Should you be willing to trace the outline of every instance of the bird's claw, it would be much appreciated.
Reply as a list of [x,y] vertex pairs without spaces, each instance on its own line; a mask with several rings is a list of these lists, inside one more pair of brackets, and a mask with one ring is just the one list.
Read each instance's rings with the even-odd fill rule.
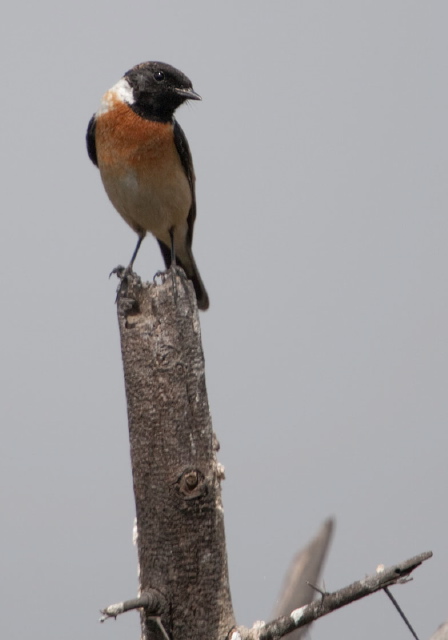
[[164,270],[166,271],[158,271],[154,274],[153,279],[153,283],[156,284],[157,284],[156,278],[160,278],[161,282],[163,285],[168,274],[168,270]]
[[132,271],[132,267],[124,267],[123,265],[119,265],[113,269],[109,275],[109,279],[113,275],[117,275],[117,276],[120,280],[124,280]]

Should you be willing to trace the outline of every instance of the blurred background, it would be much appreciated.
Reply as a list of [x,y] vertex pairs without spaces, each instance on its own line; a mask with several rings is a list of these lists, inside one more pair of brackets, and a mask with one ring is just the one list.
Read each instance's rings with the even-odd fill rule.
[[[211,299],[211,309],[201,317],[210,405],[227,477],[223,489],[232,596],[239,624],[269,618],[290,560],[330,515],[336,518],[336,532],[324,573],[325,588],[331,592],[374,571],[378,563],[389,565],[431,548],[435,556],[414,573],[414,582],[392,590],[421,638],[427,638],[448,615],[445,579],[448,564],[446,495],[448,395],[447,204],[447,2],[353,0],[212,2],[83,0],[73,3],[45,0],[5,5],[0,26],[2,110],[0,249],[2,258],[1,403],[2,442],[0,471],[2,526],[0,637],[6,638],[114,640],[139,637],[138,613],[99,625],[99,608],[134,596],[137,588],[136,555],[130,539],[134,512],[123,379],[114,302],[116,281],[107,277],[114,266],[128,262],[137,239],[108,202],[98,172],[87,157],[84,138],[87,124],[105,92],[134,64],[151,59],[169,62],[187,74],[204,100],[180,108],[176,115],[190,141],[196,168],[198,211],[193,249]],[[409,632],[384,594],[377,594],[317,622],[311,633],[315,640],[409,638]],[[134,266],[148,280],[163,265],[157,242],[147,237]]]

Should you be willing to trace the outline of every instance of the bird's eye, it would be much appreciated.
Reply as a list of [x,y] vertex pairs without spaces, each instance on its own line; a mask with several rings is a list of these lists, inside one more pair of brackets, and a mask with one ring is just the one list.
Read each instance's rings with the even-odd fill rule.
[[162,72],[164,71],[156,71],[154,74],[154,79],[158,82],[160,82],[164,80],[165,76],[166,75]]

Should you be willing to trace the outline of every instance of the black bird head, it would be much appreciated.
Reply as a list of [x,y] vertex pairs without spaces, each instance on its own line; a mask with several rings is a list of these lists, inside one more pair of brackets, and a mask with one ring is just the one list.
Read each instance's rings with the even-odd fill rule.
[[185,100],[201,100],[200,96],[193,90],[191,81],[180,71],[170,65],[160,62],[146,62],[137,65],[125,73],[124,78],[128,83],[132,91],[133,100],[129,105],[137,114],[144,118],[166,122],[171,120],[174,112]]

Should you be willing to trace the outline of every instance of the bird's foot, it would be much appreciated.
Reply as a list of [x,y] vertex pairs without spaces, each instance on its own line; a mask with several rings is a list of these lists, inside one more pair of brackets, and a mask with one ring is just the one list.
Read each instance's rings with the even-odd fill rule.
[[176,266],[171,265],[171,267],[164,271],[157,271],[154,276],[153,279],[154,284],[158,285],[158,279],[160,279],[160,284],[164,284],[169,276],[171,276],[172,280],[173,294],[174,302],[177,303],[177,289],[176,285],[175,276],[177,273]]
[[153,283],[157,285],[158,284],[157,280],[160,279],[160,284],[164,284],[165,281],[169,273],[169,269],[164,271],[158,271],[154,274],[153,279]]
[[180,266],[176,265],[171,265],[169,268],[163,271],[157,271],[154,275],[153,280],[154,284],[157,284],[157,279],[160,279],[162,285],[166,281],[167,277],[172,276],[173,278],[176,274],[181,278],[187,279],[185,272]]
[[172,281],[173,294],[173,298],[176,305],[178,298],[176,280],[176,276],[178,276],[182,279],[187,279],[185,272],[180,266],[173,264],[165,271],[160,271],[156,272],[153,278],[154,284],[158,284],[158,279],[160,279],[160,284],[164,284],[167,278],[171,277]]
[[118,279],[122,281],[128,277],[131,273],[133,273],[132,265],[128,265],[128,267],[124,267],[123,265],[119,265],[113,269],[109,274],[109,278],[113,275],[117,275]]
[[119,283],[117,289],[115,302],[118,302],[119,298],[127,296],[129,290],[133,283],[137,284],[140,280],[139,276],[134,272],[132,268],[132,263],[126,267],[119,265],[113,269],[109,275],[109,279],[112,275],[116,275],[119,280]]
[[173,274],[178,276],[182,279],[188,279],[186,274],[183,268],[176,264],[172,264],[169,270],[169,272],[170,270]]

